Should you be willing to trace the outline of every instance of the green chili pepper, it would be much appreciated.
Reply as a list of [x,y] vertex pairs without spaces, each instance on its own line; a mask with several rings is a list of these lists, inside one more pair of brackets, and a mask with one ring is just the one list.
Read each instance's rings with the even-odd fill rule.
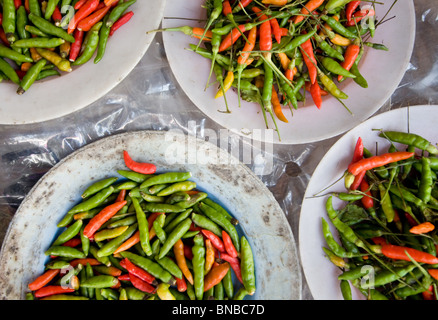
[[[202,202],[207,205],[213,208],[218,212],[222,214],[226,217],[231,220],[232,219],[236,220],[235,219],[232,215],[229,214],[227,210],[220,205],[209,198],[205,198]],[[233,224],[235,224],[234,222]]]
[[273,70],[269,63],[265,61],[264,62],[264,75],[265,73],[264,80],[264,84],[262,94],[262,99],[265,109],[269,111],[271,108],[272,87],[273,86],[274,78]]
[[365,45],[374,49],[380,50],[389,51],[389,50],[385,45],[381,44],[366,42],[364,42],[364,46]]
[[384,270],[376,274],[374,278],[374,281],[368,281],[364,283],[361,284],[361,288],[364,289],[368,289],[373,287],[378,288],[376,287],[380,287],[397,280],[403,277],[413,270],[417,266],[414,264],[412,264],[405,267],[401,267],[395,268],[391,270]]
[[72,64],[73,65],[80,65],[84,64],[90,60],[95,52],[99,44],[99,31],[94,30],[90,30],[87,34],[88,38],[84,49],[81,54]]
[[325,57],[321,59],[321,61],[322,65],[330,72],[331,72],[337,75],[341,75],[345,77],[351,78],[355,78],[355,75],[354,75],[350,72],[344,68],[337,62],[331,58],[327,57]]
[[434,182],[432,176],[432,171],[431,171],[429,158],[425,157],[422,157],[421,160],[422,169],[422,173],[418,192],[418,196],[424,203],[428,203],[429,202],[431,198],[431,194]]
[[228,219],[211,207],[210,207],[206,205],[201,202],[199,205],[200,210],[210,219],[224,229],[230,236],[237,251],[240,251],[240,243],[237,231],[235,227]]
[[141,291],[138,289],[134,287],[127,287],[123,289],[125,289],[128,300],[144,300],[146,296],[146,293]]
[[368,84],[367,81],[360,72],[357,64],[353,64],[351,68],[350,67],[350,72],[354,75],[355,75],[354,81],[359,85],[364,88],[368,88]]
[[140,189],[144,189],[151,186],[159,184],[165,184],[174,183],[186,180],[190,178],[192,173],[188,172],[167,172],[169,173],[164,173],[156,175],[151,177],[145,181],[140,185]]
[[338,276],[338,280],[347,281],[345,280],[350,280],[350,281],[361,278],[368,273],[364,266],[359,266],[344,272]]
[[108,20],[111,13],[110,11],[104,18],[102,26],[99,31],[96,58],[95,56],[94,62],[95,64],[99,62],[103,57],[105,53],[108,40],[111,27],[106,24]]
[[313,29],[313,30],[305,34],[294,37],[292,41],[287,44],[283,49],[279,50],[279,52],[290,52],[304,43],[315,35],[316,31],[316,29]]
[[172,204],[183,201],[186,201],[190,199],[190,195],[188,193],[184,192],[176,192],[174,193],[168,197],[167,198],[165,203]]
[[438,149],[430,142],[417,134],[401,132],[393,131],[384,131],[379,134],[380,137],[388,138],[391,142],[396,142],[410,146],[414,146],[419,149],[428,152],[433,155],[438,154]]
[[231,269],[230,269],[222,280],[223,285],[226,296],[230,299],[232,299],[234,295],[234,288],[232,280],[232,276]]
[[129,226],[136,222],[137,220],[135,215],[133,215],[110,223],[107,227],[110,228],[114,228],[122,226]]
[[50,20],[52,16],[52,15],[56,8],[60,0],[48,0],[47,3],[47,5],[45,11],[45,16],[44,16],[46,20]]
[[74,224],[70,226],[62,233],[61,233],[53,243],[53,245],[60,245],[66,242],[74,237],[79,233],[81,229],[83,224],[83,220],[77,220]]
[[176,205],[167,204],[163,203],[145,203],[144,205],[144,209],[148,212],[166,212],[164,213],[173,212],[181,212],[185,210],[185,208],[182,208]]
[[194,278],[194,285],[195,295],[198,301],[203,299],[204,288],[205,256],[206,250],[204,246],[204,241],[202,235],[198,235],[194,237],[194,245],[192,248],[193,257],[192,259]]
[[166,237],[166,233],[163,229],[163,227],[165,220],[166,216],[164,214],[160,214],[154,221],[153,223],[153,227],[158,238],[161,242],[161,243],[165,243]]
[[137,198],[132,198],[132,202],[135,208],[138,225],[139,230],[140,234],[140,240],[141,246],[144,251],[147,255],[151,255],[153,253],[152,252],[149,240],[149,227],[148,222],[146,218],[146,215],[140,206]]
[[395,216],[395,212],[393,207],[392,204],[391,199],[384,185],[380,184],[378,186],[380,193],[381,198],[380,200],[381,206],[386,218],[387,222],[392,222]]
[[71,35],[67,33],[63,28],[57,27],[48,21],[43,18],[38,16],[31,12],[28,16],[29,20],[37,27],[43,32],[48,34],[54,36],[64,39],[64,40],[72,43],[75,42],[75,38]]
[[5,46],[1,44],[0,45],[0,57],[7,58],[15,61],[19,63],[22,62],[29,62],[33,63],[34,61],[29,57],[20,53]]
[[256,285],[255,270],[254,259],[253,255],[252,250],[245,236],[241,236],[241,257],[240,255],[241,262],[241,273],[244,286],[247,291],[249,295],[253,295],[256,290]]
[[47,61],[45,59],[41,59],[33,65],[31,67],[26,73],[20,83],[20,86],[17,91],[17,94],[21,95],[22,94],[30,88],[31,86],[36,80],[43,67],[45,66]]
[[52,246],[44,252],[47,255],[52,255],[61,257],[72,258],[85,258],[85,254],[81,251],[75,248],[66,246]]
[[332,233],[330,230],[329,225],[325,219],[321,217],[323,235],[327,244],[332,252],[337,256],[341,258],[351,258],[357,256],[357,254],[351,252],[347,252],[334,238]]
[[109,15],[107,19],[106,20],[105,25],[108,29],[109,28],[118,20],[127,8],[136,2],[136,0],[128,0],[130,1],[120,2],[114,7],[115,8],[111,10]]
[[70,267],[70,263],[68,261],[62,260],[53,260],[51,261],[44,266],[48,269],[66,269],[66,268]]
[[14,0],[3,0],[3,12],[2,25],[3,29],[6,34],[7,40],[11,43],[15,42],[16,38],[15,34],[16,24],[16,10],[14,2]]
[[345,300],[352,300],[352,293],[351,289],[350,284],[348,281],[344,280],[343,279],[340,283],[341,292],[344,299]]
[[53,76],[59,76],[61,75],[57,70],[51,69],[53,70],[42,70],[38,75],[36,81],[42,80],[48,77]]
[[[92,266],[89,264],[91,263],[87,263],[84,270],[85,270],[85,279],[94,277],[94,272]],[[86,289],[87,293],[86,296],[90,298],[94,298],[96,289],[92,288],[83,288],[79,287],[82,289]]]
[[222,281],[221,281],[215,286],[214,287],[214,299],[217,300],[224,300],[225,296],[225,293]]
[[91,277],[82,282],[81,282],[80,286],[84,288],[95,288],[93,289],[109,288],[114,286],[117,285],[119,280],[116,277],[108,275],[98,275]]
[[[214,61],[213,66],[213,70],[217,76],[219,74],[218,69],[222,70],[221,68],[229,69],[232,64],[235,63],[231,61],[229,57],[223,55],[218,53],[215,58],[215,60],[213,60],[214,58],[212,53],[206,49],[201,47],[196,48],[196,45],[192,44],[189,44],[191,50],[197,53],[203,57],[211,60]],[[218,82],[220,82],[218,78]]]
[[334,58],[340,61],[344,61],[344,56],[339,52],[335,49],[326,41],[320,36],[316,33],[315,32],[314,37],[315,39],[319,48],[325,52],[329,57]]
[[17,10],[16,15],[17,13],[17,19],[16,23],[17,33],[20,39],[26,39],[30,37],[30,35],[28,31],[26,31],[25,27],[28,21],[27,14],[26,10],[24,6],[20,6]]
[[201,192],[191,196],[190,199],[183,201],[182,201],[175,203],[175,206],[185,209],[189,208],[195,205],[206,198],[208,197],[207,193]]
[[335,31],[341,35],[346,37],[349,38],[356,38],[357,36],[346,28],[338,21],[334,18],[326,15],[321,15],[320,18],[321,19],[324,21]]
[[214,222],[210,219],[200,214],[197,214],[193,212],[191,218],[194,223],[200,227],[208,230],[221,237],[222,233],[220,227]]
[[244,288],[242,287],[237,291],[236,295],[233,298],[233,300],[242,300],[248,295],[248,291]]
[[87,198],[92,195],[108,187],[114,183],[119,178],[113,177],[105,179],[104,179],[94,183],[88,187],[87,188],[82,194],[81,196],[83,199]]
[[169,272],[163,268],[157,263],[145,257],[132,253],[128,251],[124,251],[119,253],[125,258],[127,258],[133,263],[144,269],[152,275],[157,278],[164,282],[172,285],[175,284],[175,280]]
[[166,270],[172,274],[175,277],[179,279],[181,279],[183,276],[181,269],[178,266],[172,259],[166,256],[159,258],[159,256],[155,256],[155,259],[157,262],[159,264]]
[[136,224],[131,225],[124,233],[117,237],[107,242],[98,250],[97,255],[98,257],[102,257],[111,255],[114,251],[136,231],[138,227],[138,223],[134,223]]
[[164,229],[165,232],[168,233],[172,232],[176,226],[180,224],[181,222],[187,218],[188,218],[192,211],[192,209],[188,209],[183,212],[180,213],[165,226]]
[[180,191],[188,191],[193,189],[196,188],[196,183],[191,181],[184,181],[182,182],[178,182],[170,185],[157,193],[157,196],[167,196],[175,192]]
[[[20,79],[14,68],[7,62],[4,59],[0,58],[0,71],[4,73],[8,79],[12,81],[17,84],[20,84]],[[1,56],[1,52],[0,54]]]
[[329,92],[331,94],[335,97],[341,99],[347,99],[348,97],[346,94],[339,89],[338,88],[332,79],[325,74],[318,68],[318,74],[319,78],[324,86]]
[[32,25],[26,25],[25,27],[25,31],[29,32],[30,34],[42,37],[48,37],[48,34],[47,34],[43,32],[39,29]]
[[263,75],[264,73],[264,71],[262,69],[258,68],[250,68],[252,69],[247,69],[242,71],[241,76],[241,78],[250,79],[252,79],[260,75]]
[[143,182],[150,177],[152,176],[150,175],[143,174],[128,170],[117,170],[118,173],[124,177],[130,180],[134,181],[138,183],[142,183]]
[[42,16],[40,4],[38,0],[29,0],[29,9],[30,13],[31,13],[39,17],[41,17]]
[[176,226],[168,236],[165,242],[161,248],[160,251],[159,257],[160,259],[164,257],[174,245],[189,229],[192,222],[191,218],[187,218],[184,220]]

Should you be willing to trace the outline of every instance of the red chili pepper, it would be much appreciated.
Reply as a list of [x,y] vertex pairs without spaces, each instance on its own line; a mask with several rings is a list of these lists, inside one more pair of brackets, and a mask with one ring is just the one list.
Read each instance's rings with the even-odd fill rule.
[[94,258],[80,258],[72,260],[69,262],[72,267],[75,267],[79,265],[80,264],[84,266],[88,264],[87,263],[91,265],[92,266],[94,266],[102,264],[101,262]]
[[5,46],[10,47],[10,44],[5,33],[3,28],[2,28],[0,24],[0,39],[3,43]]
[[253,0],[240,0],[238,4],[235,8],[234,11],[239,11],[244,8],[248,6]]
[[362,179],[361,183],[360,184],[360,190],[366,194],[361,200],[361,202],[365,209],[369,209],[374,207],[374,200],[371,196],[371,192],[369,189],[369,185],[366,179]]
[[125,274],[118,276],[118,280],[121,281],[130,281],[130,278],[129,273],[127,274]]
[[435,279],[438,280],[438,269],[428,269],[428,273]]
[[130,156],[127,151],[124,151],[124,161],[126,166],[133,171],[144,174],[152,174],[156,172],[156,167],[154,164],[148,163],[143,163],[134,161]]
[[415,220],[409,213],[405,212],[405,217],[411,227],[414,226],[416,226],[418,224]]
[[62,246],[75,247],[81,244],[81,239],[79,238],[73,238],[71,239],[61,245],[64,245]]
[[43,287],[49,283],[60,271],[60,269],[50,269],[38,277],[28,285],[29,290],[34,291],[35,291]]
[[235,274],[237,279],[242,283],[243,283],[241,272],[240,262],[238,258],[234,258],[229,255],[225,253],[221,253],[220,256],[221,259],[226,261],[229,263]]
[[355,176],[361,172],[361,171],[365,171],[391,163],[397,162],[398,161],[405,160],[413,156],[415,154],[412,152],[399,151],[401,152],[384,153],[386,154],[373,156],[369,158],[365,158],[358,161],[354,163],[349,165],[348,170],[351,174]]
[[25,5],[24,3],[26,11],[29,13],[30,11],[29,4],[29,0],[25,0]]
[[242,33],[246,31],[246,26],[244,25],[239,25],[238,28],[233,28],[231,32],[223,39],[219,47],[219,52],[221,52],[227,49],[232,45],[240,38],[241,34]]
[[[410,258],[417,262],[429,264],[434,264],[438,263],[438,257],[434,256],[431,254],[422,251],[407,247],[403,246],[398,246],[390,244],[382,245],[382,254],[387,257],[392,259],[408,261],[411,261]],[[408,252],[409,256],[406,254]]]
[[274,37],[276,40],[278,44],[279,42],[280,44],[283,33],[283,32],[280,27],[277,19],[276,18],[272,18],[270,21],[271,26],[272,30],[273,35],[274,33]]
[[149,293],[154,293],[156,290],[156,288],[150,284],[144,281],[133,274],[130,274],[130,280],[133,286],[138,289],[144,292]]
[[301,50],[304,61],[308,69],[311,84],[315,84],[317,77],[317,66],[316,68],[317,63],[316,59],[314,55],[313,47],[311,42],[310,39],[301,45]]
[[61,294],[70,293],[74,292],[76,290],[74,288],[64,287],[65,286],[51,285],[53,286],[48,286],[38,289],[34,294],[36,298],[40,298],[57,294]]
[[270,51],[272,48],[272,31],[271,24],[268,19],[270,19],[264,14],[263,14],[261,9],[257,7],[252,7],[252,11],[256,13],[260,21],[266,21],[260,25],[259,32],[260,32],[259,37],[259,44],[260,50],[265,51]]
[[360,4],[361,1],[352,1],[348,3],[345,10],[345,14],[348,22],[350,22],[354,11],[355,11]]
[[183,277],[180,279],[175,277],[176,281],[177,289],[179,292],[185,292],[187,289],[187,284],[185,278]]
[[241,65],[245,64],[248,60],[252,50],[254,49],[256,43],[257,31],[257,27],[255,26],[249,31],[248,38],[248,42],[246,42],[242,51],[237,60],[238,64]]
[[74,9],[77,10],[81,8],[85,3],[87,0],[80,0],[74,5]]
[[123,206],[127,203],[127,201],[123,201],[121,202],[116,202],[110,205],[109,205],[100,211],[97,215],[90,219],[88,223],[85,227],[83,233],[87,238],[91,238],[94,234],[100,227],[120,210],[124,207]]
[[293,23],[296,24],[297,24],[304,20],[304,15],[308,15],[309,14],[318,8],[323,4],[324,0],[309,0],[303,7],[300,12],[300,14],[294,17]]
[[350,21],[347,21],[346,24],[347,27],[353,26],[359,22],[364,18],[368,16],[373,16],[375,15],[375,11],[372,9],[367,9],[369,10],[364,10],[358,11],[355,13],[353,15]]
[[387,240],[383,237],[373,237],[372,240],[376,245],[382,245],[380,246],[386,245],[388,244]]
[[223,242],[221,238],[209,230],[204,229],[200,231],[202,232],[202,234],[210,240],[213,246],[220,252],[225,252],[226,250]]
[[428,290],[422,292],[422,296],[424,300],[436,300],[434,295],[433,286],[432,284],[428,289]]
[[21,6],[22,6],[22,0],[14,0],[14,3],[16,10]]
[[57,26],[59,25],[62,19],[63,18],[59,8],[60,7],[56,6],[54,11],[52,15],[52,18]]
[[225,17],[226,16],[230,14],[232,14],[232,10],[229,0],[224,0],[222,4],[223,4],[223,11],[222,11]]
[[223,230],[222,231],[222,237],[225,249],[227,254],[234,258],[238,257],[238,253],[233,243],[231,238],[228,234],[228,233]]
[[184,245],[184,255],[187,259],[192,260],[193,258],[192,247],[188,246],[189,245]]
[[98,10],[97,10],[93,13],[80,21],[77,25],[77,29],[80,30],[84,31],[88,31],[98,22],[103,19],[103,18],[106,14],[111,8],[110,6],[104,6],[104,7]]
[[321,89],[317,81],[314,82],[314,83],[310,85],[310,92],[313,100],[318,109],[320,109],[322,105],[322,100]]
[[78,30],[76,28],[73,35],[75,39],[75,42],[71,44],[69,59],[72,62],[74,62],[77,58],[80,52],[82,45],[82,44],[84,37],[84,31]]
[[[359,137],[356,144],[353,156],[352,163],[356,162],[362,159],[363,157],[363,152],[364,148],[362,139]],[[364,171],[356,175],[356,176],[351,186],[350,187],[351,190],[356,190],[361,185],[361,181],[362,181],[364,177],[366,172]]]
[[[349,71],[355,62],[360,52],[360,46],[356,44],[350,44],[347,48],[344,55],[344,59],[345,60],[340,63],[342,67],[348,71]],[[338,81],[341,81],[343,78],[343,76],[339,75],[338,76]]]
[[74,16],[70,21],[67,30],[69,34],[73,33],[80,21],[92,13],[96,9],[99,4],[100,0],[87,0],[76,12]]
[[122,189],[119,193],[116,199],[116,202],[120,202],[125,200],[126,195],[127,191],[126,189]]
[[139,267],[130,261],[126,258],[124,258],[120,263],[122,267],[126,269],[129,273],[131,275],[133,275],[150,284],[152,284],[156,283],[155,278],[155,277],[150,274],[145,270],[143,268]]
[[134,14],[134,12],[132,11],[130,11],[126,13],[115,22],[112,26],[110,32],[110,36],[114,34],[115,31],[125,24],[131,19]]

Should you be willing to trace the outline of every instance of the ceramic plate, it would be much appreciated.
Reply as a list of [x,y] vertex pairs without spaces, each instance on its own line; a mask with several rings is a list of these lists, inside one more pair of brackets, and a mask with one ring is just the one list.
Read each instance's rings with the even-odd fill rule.
[[[309,95],[305,106],[294,112],[293,117],[288,110],[284,110],[289,123],[277,121],[281,135],[281,142],[275,132],[273,135],[254,133],[265,128],[264,120],[258,104],[245,102],[239,109],[236,93],[230,92],[226,95],[232,114],[222,113],[217,110],[226,110],[223,99],[214,99],[217,87],[212,85],[204,92],[210,69],[210,61],[187,49],[190,43],[197,43],[197,40],[178,32],[165,32],[163,36],[166,53],[170,64],[176,78],[182,88],[195,105],[209,117],[228,129],[256,140],[265,140],[269,142],[288,144],[300,144],[323,140],[340,134],[352,128],[375,113],[386,101],[397,87],[408,65],[412,52],[415,34],[415,14],[413,0],[397,1],[387,18],[396,17],[382,24],[378,29],[372,42],[385,44],[390,51],[367,50],[361,62],[360,67],[362,73],[369,83],[369,89],[362,89],[352,81],[346,81],[339,86],[350,96],[345,102],[354,115],[352,115],[334,98],[325,96],[322,109],[318,111]],[[205,22],[205,9],[200,8],[204,1],[190,1],[168,0],[164,15],[163,27],[173,27],[187,25],[204,27]],[[376,5],[378,19],[383,17],[393,1],[384,1],[384,5]],[[180,19],[176,18],[187,18],[192,20]],[[397,36],[403,33],[403,37]]]
[[0,124],[23,124],[43,121],[60,117],[78,110],[97,100],[123,80],[142,58],[154,38],[154,34],[146,34],[146,31],[158,27],[162,18],[166,0],[141,0],[133,4],[129,10],[134,11],[134,15],[129,22],[117,31],[109,40],[104,58],[98,64],[94,64],[92,60],[69,73],[64,73],[60,78],[50,78],[35,84],[24,94],[20,96],[16,94],[17,86],[12,83],[0,83],[0,95],[2,99],[0,106]]
[[256,264],[256,274],[257,290],[252,299],[301,299],[301,278],[293,234],[283,212],[270,192],[258,178],[245,166],[233,158],[226,152],[209,143],[187,136],[170,132],[136,132],[117,135],[93,143],[75,152],[60,162],[41,179],[26,197],[12,220],[3,244],[0,259],[0,299],[19,299],[24,297],[28,283],[42,272],[47,258],[44,253],[52,241],[57,230],[56,224],[73,205],[80,200],[80,194],[92,180],[97,180],[117,174],[115,170],[125,168],[122,156],[124,150],[128,150],[132,157],[140,161],[149,161],[156,164],[159,172],[174,171],[190,171],[199,188],[209,194],[239,220],[241,233],[246,235],[252,247]]
[[[332,186],[330,186],[342,176],[351,160],[353,150],[358,138],[361,137],[364,143],[364,147],[372,151],[376,150],[376,141],[378,146],[377,152],[388,150],[389,144],[385,139],[378,137],[378,133],[372,129],[395,130],[419,134],[434,144],[438,143],[438,133],[435,120],[438,116],[438,106],[418,106],[393,110],[371,118],[347,133],[335,143],[323,158],[315,170],[310,181],[303,201],[300,218],[299,232],[300,254],[306,279],[314,299],[330,300],[335,299],[343,299],[339,287],[337,276],[341,273],[325,256],[322,248],[325,244],[321,229],[321,217],[326,217],[325,204],[327,197],[311,197],[327,187],[331,187],[323,192],[324,194],[336,191],[344,191],[343,179]],[[358,291],[354,291],[354,299],[364,299]],[[343,203],[336,203],[334,198],[334,209],[340,208]]]

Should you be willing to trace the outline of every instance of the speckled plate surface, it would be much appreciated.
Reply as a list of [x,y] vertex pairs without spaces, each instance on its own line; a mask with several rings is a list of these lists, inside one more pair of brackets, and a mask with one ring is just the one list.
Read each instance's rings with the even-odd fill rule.
[[292,232],[283,212],[275,199],[267,188],[249,169],[223,150],[210,143],[176,132],[162,132],[142,131],[116,135],[100,140],[80,149],[64,159],[48,172],[34,187],[24,200],[12,220],[4,241],[0,255],[0,299],[23,299],[27,290],[27,284],[42,272],[47,258],[43,253],[50,245],[57,230],[56,224],[75,203],[79,201],[81,192],[94,180],[99,180],[117,174],[116,170],[125,168],[122,156],[123,150],[128,150],[132,157],[139,161],[148,161],[157,164],[158,172],[175,171],[190,171],[199,189],[204,191],[221,204],[240,221],[240,232],[246,235],[253,249],[256,266],[257,292],[250,298],[260,300],[278,299],[285,300],[300,300],[302,282],[295,241]]

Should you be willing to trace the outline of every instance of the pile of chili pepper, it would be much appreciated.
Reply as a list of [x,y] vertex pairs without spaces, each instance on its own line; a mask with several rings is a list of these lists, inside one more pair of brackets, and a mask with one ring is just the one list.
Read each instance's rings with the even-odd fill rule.
[[62,72],[69,72],[73,70],[72,66],[77,66],[87,63],[95,54],[94,63],[100,62],[105,53],[109,37],[118,29],[130,20],[134,13],[128,9],[137,0],[43,0],[4,0],[0,2],[2,9],[0,13],[0,81],[5,80],[11,81],[19,86],[17,93],[21,95],[27,91],[35,81],[54,76],[60,76]]
[[[434,300],[438,299],[438,259],[437,255],[438,239],[436,227],[438,216],[438,187],[437,183],[438,161],[438,148],[428,140],[414,133],[380,130],[379,136],[389,142],[389,149],[383,153],[375,154],[364,147],[361,137],[357,140],[352,159],[345,173],[345,184],[347,191],[331,194],[325,204],[329,220],[322,218],[322,228],[327,247],[322,248],[327,258],[342,271],[338,277],[344,298],[348,300],[352,298],[352,286],[356,288],[369,300],[400,300],[413,299]],[[333,196],[347,202],[343,208],[335,210],[333,204]],[[330,228],[331,223],[339,237],[338,241]]]
[[91,184],[82,194],[83,200],[69,210],[58,224],[59,232],[45,253],[48,257],[44,272],[28,285],[27,299],[50,300],[155,300],[222,300],[229,299],[240,300],[255,293],[255,268],[252,250],[245,236],[240,236],[237,229],[238,221],[204,192],[198,190],[195,182],[190,181],[191,172],[173,172],[157,173],[153,164],[134,161],[125,150],[124,159],[127,168],[116,171],[122,178],[110,177]]
[[[267,0],[260,1],[246,0],[206,0],[205,5],[207,12],[207,21],[204,28],[185,26],[150,31],[178,31],[199,39],[198,45],[190,45],[191,50],[212,61],[207,87],[214,84],[219,86],[215,98],[224,97],[227,113],[231,112],[226,99],[226,94],[232,86],[237,92],[240,107],[241,99],[260,104],[267,128],[269,127],[266,115],[270,116],[277,130],[276,119],[285,122],[289,122],[284,113],[284,108],[289,108],[292,114],[294,109],[298,109],[299,101],[305,102],[307,90],[317,107],[322,108],[323,96],[330,94],[337,99],[346,107],[342,100],[348,96],[338,88],[337,84],[351,77],[356,83],[364,88],[368,87],[367,80],[360,74],[358,66],[366,45],[377,49],[388,50],[385,46],[363,40],[373,36],[379,23],[375,18],[374,2],[343,0]],[[212,74],[216,76],[216,82],[210,81]]]

